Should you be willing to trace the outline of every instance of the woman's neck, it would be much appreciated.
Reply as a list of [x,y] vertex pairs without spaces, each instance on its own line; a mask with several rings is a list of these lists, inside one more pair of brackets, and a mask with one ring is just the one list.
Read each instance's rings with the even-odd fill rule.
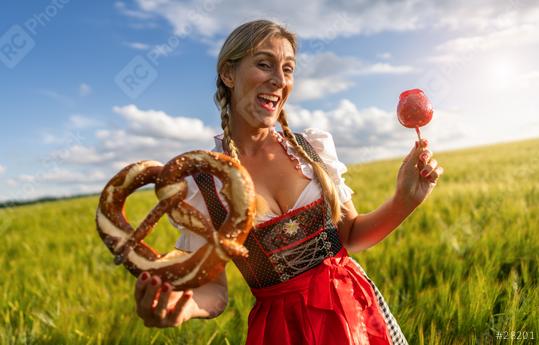
[[234,123],[230,123],[230,131],[231,137],[235,144],[239,154],[243,156],[251,156],[255,155],[269,142],[273,140],[272,132],[274,128],[254,128],[250,126],[243,121],[235,121]]

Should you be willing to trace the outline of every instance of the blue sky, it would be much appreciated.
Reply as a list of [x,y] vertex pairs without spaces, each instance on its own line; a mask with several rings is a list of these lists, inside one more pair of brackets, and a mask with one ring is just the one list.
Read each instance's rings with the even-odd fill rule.
[[0,133],[0,201],[98,192],[110,177],[126,164],[141,159],[167,160],[180,153],[195,148],[211,148],[213,135],[219,132],[219,114],[213,103],[216,55],[222,41],[233,28],[250,19],[267,18],[280,22],[299,35],[300,41],[295,90],[288,102],[289,122],[298,132],[308,127],[318,127],[333,133],[341,159],[348,163],[400,156],[408,151],[414,140],[414,132],[400,126],[394,116],[398,96],[403,90],[419,87],[432,99],[435,111],[433,121],[422,130],[436,151],[539,136],[538,98],[539,72],[539,6],[530,0],[437,2],[433,1],[370,2],[312,1],[293,1],[251,2],[235,0],[175,1],[171,0],[101,1],[60,0],[27,2],[8,0],[0,4],[0,97],[2,107]]

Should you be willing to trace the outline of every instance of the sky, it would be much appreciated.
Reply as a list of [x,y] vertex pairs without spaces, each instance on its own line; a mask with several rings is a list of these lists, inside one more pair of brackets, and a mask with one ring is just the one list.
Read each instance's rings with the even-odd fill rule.
[[539,137],[539,4],[536,0],[376,1],[279,0],[262,2],[233,0],[189,0],[82,1],[78,0],[27,1],[7,0],[0,4],[0,200],[29,200],[46,196],[62,197],[77,194],[99,192],[110,178],[125,165],[145,158],[165,162],[178,154],[194,149],[212,149],[214,135],[220,133],[220,117],[212,99],[215,89],[216,57],[223,41],[234,28],[247,21],[264,18],[278,22],[297,34],[299,41],[294,90],[286,105],[292,129],[298,132],[313,126],[333,134],[340,160],[348,164],[404,156],[414,144],[415,132],[400,125],[395,117],[399,93],[407,89],[421,88],[432,101],[434,113],[431,123],[421,129],[434,152],[527,138]]

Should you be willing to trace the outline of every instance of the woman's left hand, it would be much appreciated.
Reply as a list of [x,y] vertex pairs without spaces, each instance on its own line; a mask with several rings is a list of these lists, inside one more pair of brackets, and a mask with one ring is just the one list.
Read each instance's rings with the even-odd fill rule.
[[415,146],[405,158],[399,170],[397,178],[397,185],[396,196],[399,201],[412,208],[416,207],[426,199],[436,185],[439,177],[443,174],[443,168],[439,166],[437,160],[432,157],[432,153],[428,148],[428,140],[422,139],[420,143],[418,141]]

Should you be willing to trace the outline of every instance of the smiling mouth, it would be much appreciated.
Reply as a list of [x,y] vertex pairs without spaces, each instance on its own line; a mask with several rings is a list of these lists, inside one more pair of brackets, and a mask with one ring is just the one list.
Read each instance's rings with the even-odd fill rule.
[[257,96],[257,100],[258,104],[262,106],[265,109],[269,111],[273,111],[275,110],[280,99],[280,97],[275,95],[267,94],[258,94]]

